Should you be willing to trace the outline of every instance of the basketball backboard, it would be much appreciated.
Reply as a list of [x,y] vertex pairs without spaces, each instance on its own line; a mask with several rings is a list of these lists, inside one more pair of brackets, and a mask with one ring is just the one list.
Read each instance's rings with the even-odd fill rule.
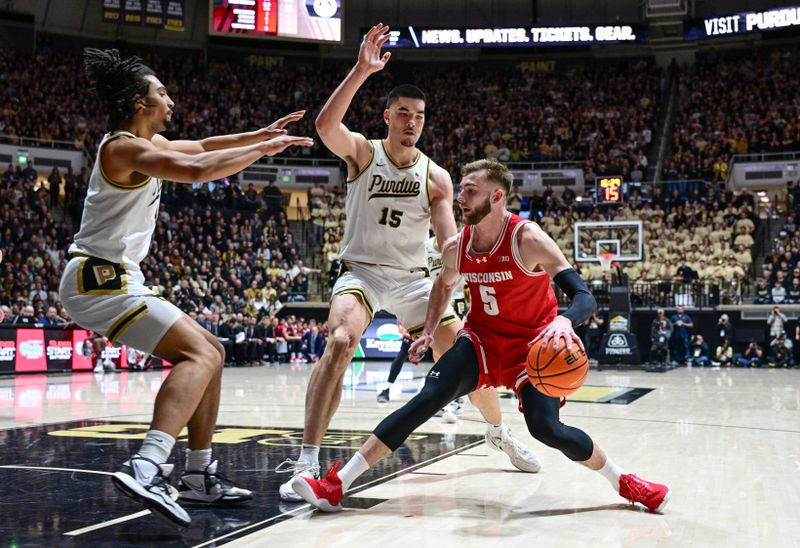
[[576,262],[600,262],[600,253],[615,253],[614,261],[623,262],[635,262],[643,260],[642,221],[608,221],[606,222],[577,222],[574,226],[574,258]]

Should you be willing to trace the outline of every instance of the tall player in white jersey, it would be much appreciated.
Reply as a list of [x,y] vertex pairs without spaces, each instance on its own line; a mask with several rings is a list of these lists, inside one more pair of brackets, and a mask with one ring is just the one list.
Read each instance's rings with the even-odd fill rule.
[[214,137],[198,141],[170,141],[158,134],[166,129],[174,104],[158,77],[136,57],[121,59],[116,50],[85,50],[85,69],[103,111],[109,116],[111,132],[102,138],[90,178],[80,229],[74,239],[60,285],[60,297],[69,314],[82,327],[101,333],[112,341],[167,359],[174,367],[157,394],[151,426],[139,451],[123,464],[111,478],[117,488],[168,522],[187,527],[191,520],[186,511],[171,498],[167,480],[173,466],[166,464],[181,429],[188,425],[186,468],[178,487],[180,500],[204,504],[239,503],[253,498],[251,491],[237,487],[218,473],[218,462],[212,460],[211,445],[219,406],[224,350],[217,339],[169,302],[158,297],[145,287],[139,264],[147,255],[159,208],[162,179],[183,183],[214,180],[235,174],[262,157],[277,154],[289,146],[312,146],[312,139],[285,135],[284,125],[302,118],[303,111],[295,112],[256,132]]
[[[431,222],[440,245],[457,232],[453,211],[453,187],[450,175],[416,148],[425,120],[425,96],[417,87],[408,85],[399,86],[390,92],[383,115],[388,131],[385,140],[369,140],[363,135],[350,130],[341,122],[355,94],[370,75],[383,69],[391,54],[380,55],[380,49],[389,37],[387,25],[377,24],[369,31],[360,47],[358,62],[324,105],[316,121],[318,134],[329,149],[348,164],[345,231],[340,256],[344,271],[334,286],[328,321],[329,337],[323,356],[312,372],[306,394],[303,442],[299,459],[278,470],[294,473],[279,489],[281,499],[289,501],[303,500],[291,486],[296,476],[319,477],[319,450],[323,437],[340,402],[344,373],[354,354],[362,334],[370,324],[374,313],[382,309],[394,314],[413,336],[422,333],[432,282],[426,268],[425,242]],[[527,472],[538,472],[540,464],[536,455],[511,435],[509,429],[503,424],[496,392],[480,390],[470,397],[488,422],[487,441],[491,447],[506,452],[516,467]],[[435,333],[432,347],[436,357],[449,349],[462,325],[450,308],[444,314]]]

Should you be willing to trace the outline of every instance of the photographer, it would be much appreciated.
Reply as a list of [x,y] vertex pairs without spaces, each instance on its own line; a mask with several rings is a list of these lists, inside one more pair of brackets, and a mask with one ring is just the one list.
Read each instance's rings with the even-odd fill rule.
[[727,341],[730,348],[732,348],[734,343],[734,327],[727,314],[722,314],[719,319],[718,326],[720,339],[720,343]]
[[733,348],[728,339],[723,338],[721,344],[716,348],[715,359],[712,364],[716,366],[721,366],[730,367],[733,363]]
[[702,335],[698,334],[692,337],[689,364],[690,365],[698,367],[705,367],[711,364],[709,356],[709,348]]
[[[656,318],[651,326],[651,334],[650,363],[664,363],[668,361],[669,342],[672,334],[672,327],[670,322],[665,318],[660,320]],[[663,311],[659,311],[661,312],[663,316]]]
[[770,338],[775,338],[785,331],[785,325],[788,320],[786,316],[781,312],[779,306],[774,306],[767,320],[767,324],[769,325],[769,332]]
[[752,339],[742,355],[737,358],[737,365],[744,367],[761,367],[762,363],[763,349],[754,341]]
[[771,352],[768,361],[768,366],[772,368],[779,367],[784,368],[793,367],[792,354],[792,340],[787,340],[785,332],[781,332],[778,336],[770,342]]

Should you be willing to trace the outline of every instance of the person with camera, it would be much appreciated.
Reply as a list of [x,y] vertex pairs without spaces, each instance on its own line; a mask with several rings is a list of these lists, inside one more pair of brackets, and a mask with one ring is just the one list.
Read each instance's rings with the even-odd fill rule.
[[690,351],[690,357],[688,361],[689,365],[699,367],[705,367],[711,365],[709,354],[709,349],[708,345],[701,334],[697,334],[692,337]]
[[792,341],[786,337],[786,332],[782,332],[770,342],[771,352],[768,361],[768,366],[772,368],[778,367],[783,368],[793,367],[794,365],[792,358]]
[[669,344],[672,334],[672,326],[670,321],[664,316],[664,312],[660,309],[658,313],[661,318],[656,317],[651,325],[651,335],[650,362],[654,364],[664,363],[668,361]]
[[733,363],[733,347],[729,339],[723,338],[720,345],[717,346],[715,353],[715,360],[712,361],[712,365],[730,367]]
[[718,327],[720,339],[720,343],[721,343],[727,340],[729,347],[733,348],[734,342],[734,327],[727,314],[722,314],[719,319],[718,323]]
[[781,333],[785,331],[785,326],[788,320],[785,314],[780,311],[780,307],[775,305],[766,321],[769,327],[769,334],[771,339],[777,338]]
[[744,367],[761,367],[764,354],[763,349],[753,340],[751,340],[742,355],[737,358],[737,365]]

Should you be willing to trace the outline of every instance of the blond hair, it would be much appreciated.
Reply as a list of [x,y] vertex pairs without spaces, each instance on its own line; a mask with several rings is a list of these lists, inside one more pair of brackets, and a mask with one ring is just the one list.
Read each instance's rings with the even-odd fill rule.
[[484,170],[486,173],[486,177],[490,182],[494,182],[502,187],[507,195],[509,194],[513,180],[513,176],[506,166],[498,161],[491,159],[481,159],[469,163],[463,166],[461,170],[462,177],[478,171]]

